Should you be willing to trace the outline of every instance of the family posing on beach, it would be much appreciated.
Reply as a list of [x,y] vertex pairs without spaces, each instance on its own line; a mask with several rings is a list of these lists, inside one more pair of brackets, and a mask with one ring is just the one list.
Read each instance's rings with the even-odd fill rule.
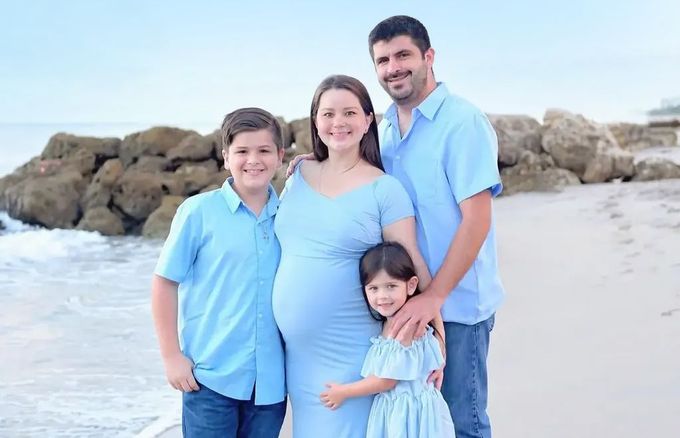
[[434,80],[434,53],[425,27],[413,17],[395,16],[380,22],[369,34],[369,49],[380,84],[393,100],[378,127],[367,89],[355,78],[336,74],[323,80],[313,95],[310,121],[314,153],[293,161],[280,201],[270,183],[284,156],[281,128],[271,113],[257,108],[243,108],[226,115],[221,128],[224,162],[231,175],[220,189],[190,197],[178,208],[155,270],[152,287],[153,316],[169,383],[183,395],[182,428],[185,437],[278,437],[290,397],[294,438],[425,437],[491,437],[487,412],[487,356],[495,312],[505,297],[497,267],[492,200],[502,189],[497,163],[497,139],[485,114]]

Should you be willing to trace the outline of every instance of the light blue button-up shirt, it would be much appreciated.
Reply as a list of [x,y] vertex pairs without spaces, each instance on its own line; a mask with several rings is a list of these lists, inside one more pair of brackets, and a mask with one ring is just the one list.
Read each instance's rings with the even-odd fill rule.
[[284,400],[285,392],[283,348],[279,332],[274,320],[271,302],[273,282],[280,258],[280,247],[273,229],[274,219],[278,206],[278,199],[273,189],[269,187],[269,200],[258,217],[251,212],[231,187],[233,179],[229,178],[220,189],[190,197],[178,208],[155,270],[155,274],[179,283],[179,331],[181,350],[195,363],[194,374],[199,382],[214,391],[231,398],[250,401],[255,387],[255,403],[259,405],[273,404]]
[[[460,225],[462,217],[459,203],[489,188],[495,197],[503,190],[497,164],[498,145],[496,135],[486,116],[478,109],[466,101],[449,93],[445,85],[441,83],[420,105],[413,109],[411,125],[403,137],[400,133],[396,105],[390,106],[380,125],[382,159],[386,171],[402,183],[411,197],[416,211],[418,245],[433,275],[441,267],[453,238]],[[443,321],[475,324],[490,317],[504,300],[504,290],[498,275],[496,250],[495,227],[492,219],[490,231],[473,265],[449,295],[442,309]]]

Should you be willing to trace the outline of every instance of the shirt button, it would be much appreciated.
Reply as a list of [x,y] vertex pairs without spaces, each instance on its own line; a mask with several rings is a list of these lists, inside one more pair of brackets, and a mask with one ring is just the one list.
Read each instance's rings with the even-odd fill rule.
[[398,155],[394,158],[397,160],[401,159],[400,158],[400,156]]
[[260,313],[259,315],[258,313],[258,317],[261,318],[264,316]]
[[259,281],[259,284],[262,285],[263,285],[264,282],[263,281]]
[[263,251],[259,251],[259,254],[262,255],[263,253]]

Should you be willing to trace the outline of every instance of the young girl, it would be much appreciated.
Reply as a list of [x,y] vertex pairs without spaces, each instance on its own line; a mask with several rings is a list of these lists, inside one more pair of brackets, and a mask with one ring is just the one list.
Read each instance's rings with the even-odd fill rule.
[[[385,337],[391,328],[392,318],[408,299],[419,293],[418,282],[413,263],[406,250],[399,243],[385,242],[367,250],[360,262],[360,278],[369,310],[374,317],[383,321],[382,335],[371,339],[372,345],[366,356],[361,373],[364,378],[356,382],[344,384],[328,383],[326,391],[321,394],[321,401],[330,409],[336,409],[348,398],[376,394],[370,413],[366,438],[455,438],[455,431],[448,407],[440,392],[428,379],[431,372],[440,368],[444,362],[440,346],[434,335],[434,327],[430,326],[423,337],[409,341],[409,336],[401,333],[395,338]],[[443,325],[440,318],[436,324],[438,333],[443,333]]]

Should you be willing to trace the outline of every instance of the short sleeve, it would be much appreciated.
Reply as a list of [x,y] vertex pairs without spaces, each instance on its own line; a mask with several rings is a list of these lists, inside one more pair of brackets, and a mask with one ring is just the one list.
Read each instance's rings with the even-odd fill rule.
[[445,362],[437,341],[433,334],[432,329],[428,328],[426,335],[414,341],[410,346],[406,347],[393,338],[376,337],[372,339],[372,345],[367,354],[361,372],[362,377],[374,376],[382,378],[388,378],[403,381],[418,380],[428,375],[432,371],[437,369]]
[[200,238],[200,224],[196,217],[196,212],[187,200],[179,206],[172,221],[170,231],[161,251],[154,273],[169,280],[179,283],[183,282],[191,268],[197,255]]
[[378,204],[380,212],[380,224],[383,228],[393,223],[405,218],[414,216],[414,211],[412,202],[408,194],[400,182],[395,178],[385,174],[376,181],[374,191]]
[[489,188],[494,197],[501,193],[502,187],[497,161],[498,157],[498,146],[496,134],[491,124],[485,115],[479,112],[473,112],[447,137],[445,168],[451,190],[458,204],[467,199]]

